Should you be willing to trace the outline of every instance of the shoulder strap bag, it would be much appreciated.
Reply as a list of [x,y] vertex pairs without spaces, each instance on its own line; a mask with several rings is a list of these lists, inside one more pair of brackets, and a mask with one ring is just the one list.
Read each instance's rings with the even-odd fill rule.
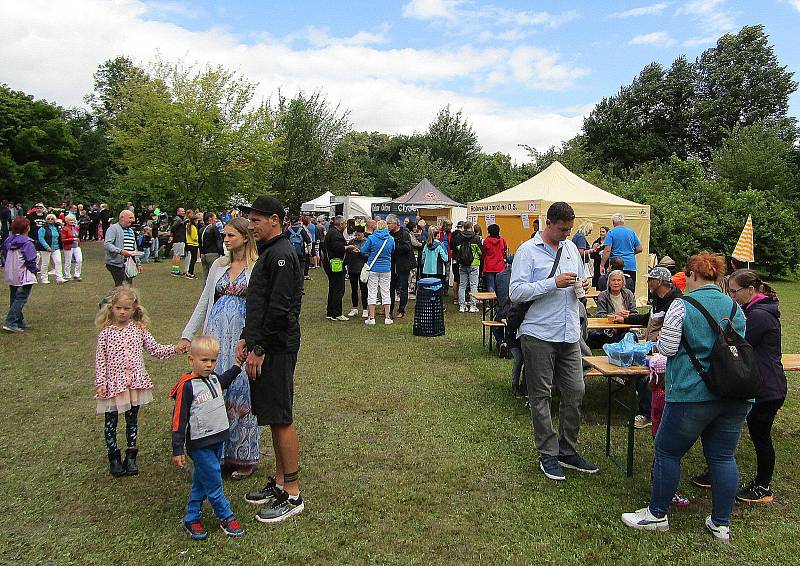
[[709,369],[706,371],[698,359],[695,352],[688,343],[685,332],[681,335],[681,343],[688,355],[693,366],[713,395],[725,399],[744,400],[753,398],[758,394],[761,384],[761,377],[752,346],[733,329],[733,322],[738,306],[734,303],[729,317],[718,323],[703,305],[693,297],[685,296],[680,298],[695,308],[705,317],[711,329],[716,335],[709,359]]
[[389,239],[385,239],[379,250],[375,256],[370,264],[365,263],[360,274],[360,281],[363,283],[367,283],[371,269],[373,268],[378,259],[385,247]]

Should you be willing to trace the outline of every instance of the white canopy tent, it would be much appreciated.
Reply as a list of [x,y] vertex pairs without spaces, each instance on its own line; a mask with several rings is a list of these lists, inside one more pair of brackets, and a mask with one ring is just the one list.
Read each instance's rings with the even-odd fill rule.
[[326,190],[326,192],[313,200],[302,203],[301,208],[301,213],[330,213],[331,198],[335,195],[331,192]]

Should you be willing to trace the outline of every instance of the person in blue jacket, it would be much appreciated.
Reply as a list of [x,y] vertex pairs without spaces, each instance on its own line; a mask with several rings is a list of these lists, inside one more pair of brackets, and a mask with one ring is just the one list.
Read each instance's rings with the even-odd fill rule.
[[50,261],[52,260],[55,275],[57,283],[65,283],[61,251],[62,248],[60,230],[56,224],[56,216],[52,213],[46,215],[46,224],[39,229],[37,235],[38,242],[41,249],[41,266],[39,275],[41,284],[49,284],[49,279]]
[[379,289],[384,310],[385,324],[393,324],[390,311],[391,299],[390,295],[391,273],[391,257],[394,250],[394,238],[389,234],[386,220],[378,220],[375,231],[369,236],[361,247],[361,252],[367,259],[367,265],[370,270],[367,284],[368,292],[368,317],[364,323],[368,325],[375,325],[375,314],[378,291]]
[[[743,424],[752,404],[747,400],[721,399],[712,393],[694,367],[684,345],[688,343],[703,366],[709,368],[711,352],[718,335],[700,311],[688,302],[675,299],[667,311],[656,348],[667,360],[665,378],[666,402],[660,426],[655,439],[655,460],[653,465],[651,498],[648,506],[631,513],[621,514],[624,524],[635,529],[662,531],[669,530],[667,511],[679,483],[682,458],[700,438],[712,481],[712,513],[706,519],[705,526],[719,542],[730,541],[730,520],[738,485],[738,471],[735,455]],[[740,307],[716,285],[725,273],[725,261],[720,255],[701,253],[689,258],[686,290],[719,324],[731,324],[740,337],[745,335],[745,317]]]

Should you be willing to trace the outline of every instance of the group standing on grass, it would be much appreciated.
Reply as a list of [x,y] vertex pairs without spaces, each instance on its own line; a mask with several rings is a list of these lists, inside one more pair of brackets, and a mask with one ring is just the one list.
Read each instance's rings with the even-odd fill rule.
[[[578,442],[584,391],[581,345],[584,340],[596,347],[622,338],[622,333],[586,334],[580,289],[589,286],[588,258],[595,258],[597,284],[606,283],[597,300],[597,314],[616,322],[646,326],[645,338],[655,343],[650,376],[637,382],[638,409],[635,428],[653,427],[654,457],[649,506],[621,516],[625,525],[642,530],[668,530],[668,509],[691,504],[678,490],[682,457],[701,438],[708,468],[690,481],[712,491],[712,511],[704,524],[717,540],[729,541],[733,503],[772,503],[775,453],[770,432],[788,391],[781,359],[780,307],[775,292],[750,269],[735,270],[720,289],[726,266],[719,256],[702,252],[691,257],[680,286],[664,263],[645,275],[652,302],[649,312],[640,314],[634,299],[636,257],[642,247],[619,214],[612,217],[613,229],[588,245],[593,226],[585,222],[570,240],[576,214],[566,202],[555,203],[547,210],[546,224],[511,257],[497,225],[490,225],[484,240],[471,222],[429,226],[424,221],[406,228],[394,214],[357,226],[338,215],[327,225],[319,219],[297,218],[288,221],[280,201],[262,196],[238,218],[178,209],[172,222],[151,204],[135,231],[136,214],[126,206],[113,224],[108,207],[98,208],[96,235],[103,234],[106,267],[116,286],[98,310],[95,370],[96,411],[104,415],[104,436],[111,474],[115,477],[138,475],[138,422],[140,407],[153,401],[153,382],[143,365],[144,352],[161,359],[188,352],[191,371],[180,377],[171,394],[175,401],[172,428],[173,460],[180,467],[189,455],[195,470],[183,524],[194,540],[209,536],[200,519],[203,500],[208,498],[224,532],[233,538],[245,534],[222,490],[222,470],[228,468],[234,481],[250,477],[259,465],[260,426],[270,426],[276,470],[261,490],[245,494],[245,501],[261,507],[255,518],[263,523],[277,523],[304,511],[299,489],[299,452],[293,412],[293,376],[300,344],[299,313],[307,270],[322,266],[328,276],[327,319],[338,321],[362,315],[367,325],[374,325],[377,305],[382,305],[386,325],[405,315],[412,272],[443,280],[445,292],[452,273],[459,311],[475,310],[474,298],[480,273],[498,298],[498,316],[509,321],[504,332],[497,330],[502,352],[513,356],[513,395],[528,397],[540,470],[551,480],[564,481],[567,470],[593,474],[599,469],[581,455]],[[4,206],[2,260],[11,302],[2,330],[19,334],[30,327],[21,313],[35,283],[47,283],[51,263],[57,282],[81,279],[83,236],[93,230],[86,211],[66,207],[59,216],[39,203],[26,215],[9,205]],[[147,254],[155,247],[154,259],[171,248],[173,274],[192,278],[198,258],[203,265],[205,287],[176,345],[160,345],[150,333],[150,320],[131,284]],[[708,387],[697,367],[709,367],[716,331],[707,318],[742,335],[754,350],[762,386],[753,400],[722,398]],[[751,481],[740,487],[735,451],[745,421],[755,449],[757,470]],[[559,431],[554,430],[550,408],[555,387],[559,392]],[[120,412],[125,418],[125,457],[116,440]],[[352,311],[342,314],[345,279],[350,278]]]

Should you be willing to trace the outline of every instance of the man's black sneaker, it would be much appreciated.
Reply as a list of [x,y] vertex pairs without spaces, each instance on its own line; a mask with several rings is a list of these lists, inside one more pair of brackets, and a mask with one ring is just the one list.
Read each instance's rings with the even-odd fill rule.
[[711,489],[711,479],[710,472],[707,470],[700,474],[695,476],[690,479],[690,482],[694,485],[706,489]]
[[256,514],[256,520],[263,523],[279,523],[293,516],[300,514],[304,509],[304,503],[301,497],[292,498],[285,490],[273,503],[271,506],[264,508]]
[[553,456],[545,455],[541,455],[539,459],[539,466],[547,478],[556,481],[562,481],[566,479],[562,468],[557,458]]
[[498,351],[498,353],[499,357],[504,359],[509,357],[508,356],[508,347],[507,343],[504,341],[499,344]]
[[237,517],[233,516],[225,520],[220,520],[220,526],[227,536],[231,538],[239,538],[245,535],[245,531],[244,529],[236,518]]
[[208,532],[203,526],[200,520],[197,520],[192,522],[184,522],[184,528],[189,534],[193,540],[200,541],[208,539]]
[[266,505],[271,506],[282,492],[282,491],[278,489],[275,478],[270,476],[268,479],[268,483],[259,491],[247,493],[244,497],[246,502],[256,505]]
[[569,456],[559,456],[558,461],[561,466],[584,473],[593,474],[598,472],[599,470],[597,466],[585,460],[582,456],[576,454]]
[[769,486],[766,487],[759,485],[752,481],[737,492],[736,499],[738,501],[746,503],[772,503],[774,499],[773,494]]

